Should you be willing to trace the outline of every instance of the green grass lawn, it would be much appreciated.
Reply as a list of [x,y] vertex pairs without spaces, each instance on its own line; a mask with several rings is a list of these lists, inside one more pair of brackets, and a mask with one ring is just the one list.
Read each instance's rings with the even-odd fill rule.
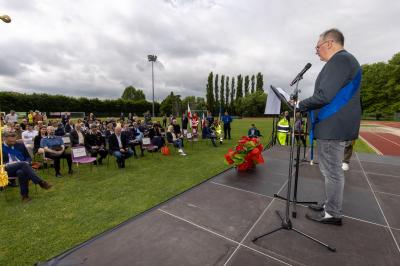
[[[246,134],[250,124],[254,122],[264,136],[263,142],[266,143],[271,132],[271,123],[270,119],[255,118],[235,120],[232,126],[232,141],[227,141],[215,148],[208,142],[195,143],[193,147],[189,144],[184,148],[188,155],[184,157],[180,156],[172,149],[172,155],[167,157],[158,153],[154,154],[146,153],[144,157],[137,159],[132,158],[128,160],[126,169],[121,170],[116,168],[114,159],[110,157],[110,164],[97,167],[80,167],[79,176],[75,167],[74,176],[67,176],[65,166],[62,172],[66,174],[61,178],[55,178],[53,169],[38,172],[42,177],[54,185],[52,189],[45,191],[31,185],[30,193],[33,200],[26,204],[20,203],[19,188],[7,189],[7,202],[4,195],[0,195],[0,265],[31,265],[36,262],[48,259],[79,243],[84,241],[158,204],[222,171],[228,167],[224,162],[223,156],[229,148],[233,146],[239,137]],[[374,152],[359,140],[356,146],[357,151]]]

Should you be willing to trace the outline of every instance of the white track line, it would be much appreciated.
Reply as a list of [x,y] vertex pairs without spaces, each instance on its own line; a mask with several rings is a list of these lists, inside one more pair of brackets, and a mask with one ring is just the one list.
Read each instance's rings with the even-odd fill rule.
[[219,182],[210,181],[210,183],[221,186],[236,190],[246,192],[260,196],[269,198],[274,199],[274,197],[270,196],[269,196],[255,192],[239,188],[224,184],[218,183]]
[[359,134],[359,138],[363,141],[371,148],[379,155],[383,155],[383,153],[377,148],[373,145],[360,135]]
[[[231,259],[237,251],[239,248],[241,244],[242,246],[244,241],[250,233],[261,219],[264,215],[268,209],[272,204],[274,202],[275,198],[274,197],[264,210],[258,218],[250,229],[246,234],[241,241],[239,246],[237,246],[233,253],[231,255],[228,259],[224,264],[224,266],[226,266]],[[282,186],[278,192],[277,194],[286,186],[287,182],[287,180]],[[290,265],[291,264],[287,264],[289,263],[284,262],[286,265]],[[283,261],[278,260],[281,262],[283,262]]]
[[393,239],[396,245],[398,251],[400,254],[400,248],[393,233],[391,228],[385,215],[377,197],[375,191],[374,191],[370,182],[366,174],[357,154],[356,152],[356,156],[362,170],[372,192],[380,210],[382,214],[387,225],[389,231],[392,236]]
[[159,211],[163,213],[168,215],[185,222],[190,224],[198,228],[229,241],[234,243],[238,245],[235,251],[241,246],[242,246],[260,254],[276,261],[278,261],[286,265],[292,266],[291,265],[281,260],[264,253],[257,250],[248,246],[238,242],[234,240],[224,236],[218,233],[208,229],[195,223],[166,211],[161,209],[156,209]]

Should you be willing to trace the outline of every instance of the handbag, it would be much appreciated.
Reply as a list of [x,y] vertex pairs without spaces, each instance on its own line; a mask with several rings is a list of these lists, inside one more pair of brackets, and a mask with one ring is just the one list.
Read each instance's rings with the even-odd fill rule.
[[169,146],[163,146],[161,149],[161,153],[166,156],[170,155],[170,151],[168,147]]

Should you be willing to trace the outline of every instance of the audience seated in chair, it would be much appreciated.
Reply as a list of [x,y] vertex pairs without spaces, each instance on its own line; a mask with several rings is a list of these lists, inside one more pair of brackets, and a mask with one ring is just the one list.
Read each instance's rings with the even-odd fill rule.
[[180,137],[179,139],[174,132],[174,128],[173,125],[169,125],[167,131],[166,135],[168,143],[170,143],[174,145],[174,146],[178,148],[178,152],[183,156],[186,156],[186,154],[183,150],[183,141]]
[[17,177],[20,185],[20,193],[23,201],[26,202],[32,200],[29,196],[29,181],[31,181],[35,184],[37,184],[44,189],[48,189],[52,186],[50,184],[40,178],[35,172],[30,165],[32,161],[30,156],[23,143],[16,143],[16,134],[13,132],[4,132],[4,142],[2,148],[3,156],[3,160],[5,164],[5,169],[9,177]]
[[82,130],[82,124],[78,123],[75,126],[75,130],[70,133],[70,138],[72,147],[79,146],[84,146],[85,144],[85,134]]
[[27,125],[26,126],[26,130],[22,132],[22,139],[25,146],[28,151],[31,158],[33,159],[34,153],[33,154],[34,148],[34,139],[38,133],[37,131],[33,129],[33,125],[29,124]]
[[207,119],[207,121],[205,121],[205,127],[203,127],[203,138],[207,138],[211,140],[213,146],[216,147],[217,147],[216,143],[216,139],[217,137],[215,129],[214,124],[210,124]]
[[71,133],[74,129],[74,125],[72,121],[73,120],[68,120],[67,124],[65,126],[65,131],[66,135],[67,133]]
[[100,157],[95,164],[102,164],[103,159],[106,158],[108,152],[106,149],[106,144],[105,139],[98,130],[98,128],[96,124],[91,124],[89,133],[85,134],[85,146],[90,155],[91,156],[97,158],[98,154]]
[[248,131],[248,136],[251,137],[260,137],[262,136],[259,130],[256,128],[255,124],[252,124],[250,129]]
[[66,152],[65,148],[64,143],[61,137],[54,135],[55,131],[54,126],[47,126],[47,136],[41,139],[41,144],[39,145],[43,148],[45,153],[45,157],[54,160],[54,165],[56,177],[61,177],[60,168],[60,159],[63,158],[67,160],[69,171],[68,173],[71,174],[73,173],[72,168],[72,163],[71,154]]
[[47,136],[47,128],[46,126],[42,126],[39,131],[37,135],[35,136],[34,141],[34,146],[33,153],[35,154],[39,153],[40,154],[44,154],[44,149],[40,147],[41,139]]
[[144,130],[144,128],[140,126],[140,123],[134,122],[133,125],[134,126],[130,128],[133,134],[132,148],[134,153],[134,156],[137,157],[136,148],[136,146],[139,146],[141,152],[141,156],[144,156],[144,150],[142,144],[142,140],[144,136],[144,134],[142,130]]
[[110,153],[111,153],[116,157],[117,163],[119,168],[125,168],[125,160],[133,155],[133,151],[129,148],[128,143],[128,141],[125,135],[121,134],[122,128],[118,126],[114,129],[114,134],[112,134],[109,138],[109,147]]

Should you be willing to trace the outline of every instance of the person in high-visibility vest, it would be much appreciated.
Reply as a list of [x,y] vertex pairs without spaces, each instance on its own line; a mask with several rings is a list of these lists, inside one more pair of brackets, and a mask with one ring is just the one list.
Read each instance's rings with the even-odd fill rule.
[[286,141],[289,131],[290,131],[289,122],[286,118],[285,116],[281,116],[281,118],[278,122],[277,125],[277,135],[278,143],[281,145],[286,145]]

